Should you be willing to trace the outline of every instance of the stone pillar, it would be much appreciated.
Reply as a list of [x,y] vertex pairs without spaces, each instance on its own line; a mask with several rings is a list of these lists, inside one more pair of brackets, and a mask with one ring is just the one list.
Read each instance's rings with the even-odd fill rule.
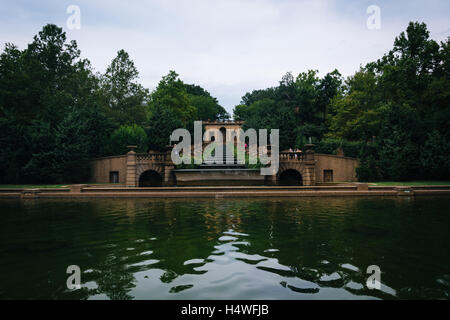
[[313,186],[316,184],[315,171],[315,156],[314,145],[312,144],[306,144],[305,147],[306,151],[305,152],[304,167],[305,165],[305,177],[303,177],[303,181],[305,186]]
[[315,148],[314,144],[306,144],[305,147],[305,161],[314,161],[314,153],[315,155],[314,146]]
[[270,175],[266,176],[265,180],[265,184],[270,186],[274,186],[277,185],[277,174],[273,174],[275,175]]
[[[163,167],[162,172],[162,178],[163,178],[162,182],[162,186],[171,186],[175,185],[174,177],[174,173],[171,171],[175,169],[175,167],[171,158],[171,154],[173,147],[174,146],[169,146],[166,151],[164,157],[162,164]],[[192,150],[192,156],[194,152],[193,150],[193,146],[191,146]]]
[[136,172],[136,168],[137,164],[136,157],[136,153],[134,150],[138,147],[136,146],[127,146],[130,150],[127,154],[127,163],[126,182],[126,186],[129,187],[136,187],[136,179],[137,181]]
[[304,176],[302,177],[303,179],[303,185],[306,186],[313,186],[316,184],[315,175],[315,164],[305,164]]
[[172,165],[167,165],[167,163],[164,167],[163,186],[173,186],[174,184],[174,180],[172,170],[173,170],[176,168]]
[[366,183],[359,183],[355,184],[357,185],[357,191],[369,191],[368,184]]
[[83,184],[78,184],[76,185],[71,185],[70,188],[70,192],[73,193],[81,193],[83,189],[83,187],[84,187],[88,186]]

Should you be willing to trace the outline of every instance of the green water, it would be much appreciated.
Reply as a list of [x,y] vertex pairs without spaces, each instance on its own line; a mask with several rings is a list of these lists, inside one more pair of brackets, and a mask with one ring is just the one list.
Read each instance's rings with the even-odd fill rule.
[[[201,200],[96,199],[86,200],[0,200],[0,299],[399,299],[448,299],[450,288],[450,211],[450,197],[384,198],[347,198],[266,199],[262,200],[238,199]],[[78,265],[81,270],[81,289],[72,291],[65,286],[68,275],[65,271],[69,265]],[[367,267],[371,265],[378,265],[381,270],[381,290],[366,288]]]

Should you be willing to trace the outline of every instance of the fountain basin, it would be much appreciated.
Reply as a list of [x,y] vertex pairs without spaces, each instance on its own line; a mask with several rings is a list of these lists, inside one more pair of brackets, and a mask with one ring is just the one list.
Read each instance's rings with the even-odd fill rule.
[[177,185],[182,186],[213,186],[256,185],[264,185],[266,176],[261,175],[260,169],[234,168],[200,168],[198,169],[177,169],[173,171],[175,175]]

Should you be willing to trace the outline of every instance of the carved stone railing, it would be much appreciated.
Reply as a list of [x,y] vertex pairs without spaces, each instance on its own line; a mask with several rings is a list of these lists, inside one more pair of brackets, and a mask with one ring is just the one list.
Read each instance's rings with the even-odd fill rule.
[[279,155],[280,162],[283,161],[304,161],[305,159],[305,154],[302,152],[280,152]]
[[138,153],[140,154],[136,154],[136,158],[137,162],[164,162],[168,159],[170,159],[170,153],[169,155],[165,153]]
[[[137,153],[136,156],[136,160],[139,164],[139,162],[171,162],[171,153]],[[303,161],[308,160],[307,155],[303,152],[280,152],[279,155],[280,162]],[[193,157],[193,150],[192,155]]]

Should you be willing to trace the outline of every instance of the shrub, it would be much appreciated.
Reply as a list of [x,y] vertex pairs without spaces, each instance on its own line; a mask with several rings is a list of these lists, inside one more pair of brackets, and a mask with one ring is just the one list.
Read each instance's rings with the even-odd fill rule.
[[127,146],[132,145],[138,146],[136,152],[147,152],[148,146],[148,139],[144,129],[140,126],[135,124],[130,126],[122,126],[115,130],[111,136],[110,141],[110,153],[114,155],[119,155],[127,153]]

